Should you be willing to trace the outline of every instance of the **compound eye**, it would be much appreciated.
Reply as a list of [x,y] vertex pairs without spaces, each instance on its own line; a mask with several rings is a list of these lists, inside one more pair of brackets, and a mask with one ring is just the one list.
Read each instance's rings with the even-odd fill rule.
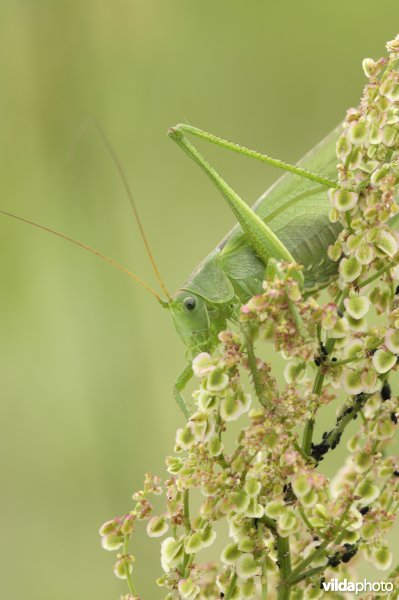
[[195,309],[196,305],[196,300],[192,297],[186,297],[184,301],[184,305],[187,310],[191,311]]

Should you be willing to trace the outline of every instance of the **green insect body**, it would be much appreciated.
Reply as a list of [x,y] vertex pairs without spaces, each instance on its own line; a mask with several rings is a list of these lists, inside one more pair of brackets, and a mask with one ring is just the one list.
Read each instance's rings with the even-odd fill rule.
[[[170,130],[169,135],[200,167],[217,187],[239,222],[209,255],[201,263],[177,293],[172,296],[167,291],[151,253],[125,174],[112,148],[100,127],[95,125],[110,153],[120,174],[132,206],[133,212],[156,275],[167,298],[163,300],[154,289],[119,263],[87,245],[49,228],[3,210],[0,213],[14,218],[56,235],[98,256],[129,275],[154,295],[162,305],[170,310],[176,329],[187,349],[189,363],[175,383],[174,396],[186,417],[190,414],[181,393],[192,376],[191,359],[201,351],[211,352],[216,346],[219,333],[226,327],[227,321],[237,319],[240,306],[254,295],[260,293],[266,267],[271,259],[296,262],[304,266],[303,274],[297,275],[299,284],[304,287],[305,294],[325,287],[337,272],[337,265],[328,258],[327,249],[336,239],[342,226],[329,221],[328,188],[338,188],[336,181],[336,144],[341,128],[336,129],[294,166],[232,143],[187,125],[180,125]],[[256,203],[252,209],[236,194],[187,139],[186,133],[247,156],[288,171]],[[299,323],[299,316],[294,314]]]
[[[170,306],[176,329],[192,356],[201,351],[211,352],[217,343],[217,335],[226,325],[226,320],[234,320],[237,315],[237,308],[254,295],[260,293],[265,271],[266,262],[260,258],[240,224],[234,227],[209,256],[204,259],[175,296]],[[331,223],[328,216],[330,208],[325,185],[287,173],[274,184],[253,206],[253,210],[272,231],[296,261],[304,266],[304,280],[305,292],[323,289],[337,273],[337,264],[328,258],[327,249],[336,239],[341,229],[341,225]],[[299,162],[300,167],[333,178],[336,174],[336,158],[335,145],[341,128],[337,128]],[[271,252],[270,257],[277,258]]]

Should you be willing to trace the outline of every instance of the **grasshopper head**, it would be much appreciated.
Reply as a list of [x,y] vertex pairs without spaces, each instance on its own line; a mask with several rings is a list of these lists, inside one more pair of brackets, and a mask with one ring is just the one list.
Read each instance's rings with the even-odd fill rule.
[[179,290],[168,304],[171,311],[173,320],[176,330],[192,356],[195,356],[199,352],[208,350],[211,344],[211,338],[212,338],[210,321],[207,304],[203,298],[196,294],[185,290]]

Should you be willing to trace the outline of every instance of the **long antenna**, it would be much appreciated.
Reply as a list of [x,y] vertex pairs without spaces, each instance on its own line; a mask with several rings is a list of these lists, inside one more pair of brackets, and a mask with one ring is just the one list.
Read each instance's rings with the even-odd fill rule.
[[154,289],[140,278],[115,260],[103,254],[97,250],[64,234],[54,230],[46,226],[44,226],[30,220],[4,210],[0,209],[0,213],[7,216],[28,224],[52,234],[72,243],[90,252],[118,269],[129,276],[142,286],[148,291],[155,296],[158,301],[163,305],[166,304]]
[[172,299],[170,294],[168,291],[157,266],[144,230],[131,189],[124,170],[120,161],[105,133],[99,123],[94,118],[92,122],[95,127],[111,157],[123,183],[126,192],[141,236],[148,256],[153,268],[155,274],[159,282],[161,287],[170,302]]

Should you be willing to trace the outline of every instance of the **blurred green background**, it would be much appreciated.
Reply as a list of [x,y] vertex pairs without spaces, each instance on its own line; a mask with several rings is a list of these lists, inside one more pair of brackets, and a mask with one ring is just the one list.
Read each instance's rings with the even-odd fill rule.
[[[96,117],[111,138],[131,182],[145,227],[167,285],[174,291],[233,224],[233,218],[211,185],[166,136],[167,127],[186,119],[190,123],[290,161],[295,161],[343,118],[346,109],[357,103],[365,81],[361,68],[362,57],[383,55],[385,41],[394,37],[399,13],[397,0],[386,0],[377,15],[374,1],[299,2],[150,0],[2,0],[0,7],[0,165],[1,207],[63,231],[111,255],[154,284],[154,279],[113,164],[93,129],[78,136],[86,119]],[[175,377],[184,364],[184,350],[167,315],[145,291],[102,262],[72,246],[29,227],[0,217],[1,247],[0,275],[1,453],[1,597],[33,600],[112,599],[126,589],[112,576],[112,556],[100,549],[97,528],[105,520],[131,508],[130,494],[141,485],[145,470],[164,475],[164,457],[172,450],[175,428],[183,422],[170,393]],[[213,148],[203,149],[241,195],[252,203],[279,174],[268,168]],[[137,534],[134,551],[138,556],[136,581],[144,599],[162,597],[152,582],[158,573],[158,542]],[[339,453],[326,467],[335,468]]]

